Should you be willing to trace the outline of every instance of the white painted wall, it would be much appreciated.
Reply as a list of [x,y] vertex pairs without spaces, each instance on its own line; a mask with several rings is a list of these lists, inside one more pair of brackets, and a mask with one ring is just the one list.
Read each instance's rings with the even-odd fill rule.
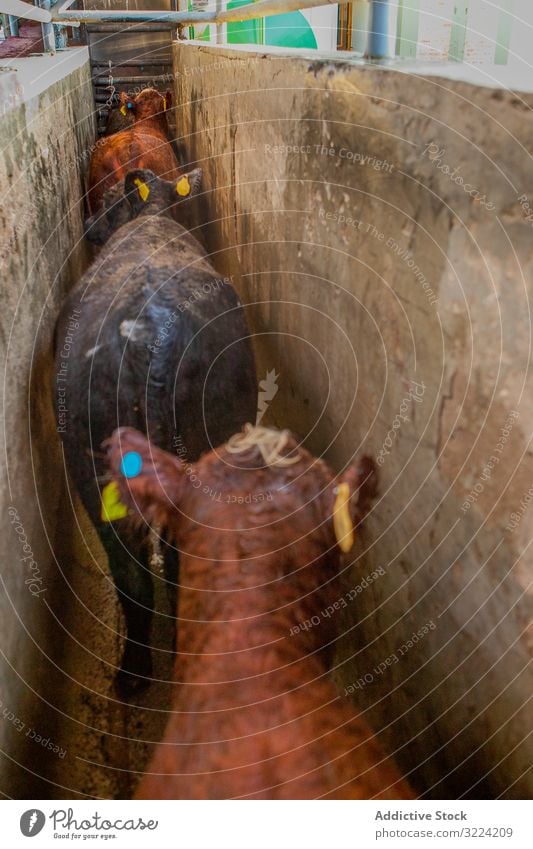
[[317,44],[317,49],[327,51],[336,50],[337,44],[337,33],[338,5],[330,5],[301,11],[313,29]]
[[[506,7],[504,0],[469,0],[468,23],[465,48],[465,62],[469,64],[480,65],[493,64],[497,33],[499,10]],[[423,60],[446,60],[453,17],[454,0],[422,0],[420,14],[419,45],[417,58]],[[511,4],[511,12],[514,16],[510,48],[509,65],[523,65],[526,73],[531,76],[531,46],[533,38],[533,0],[514,0]],[[395,8],[394,15],[397,10],[398,0],[391,0]]]

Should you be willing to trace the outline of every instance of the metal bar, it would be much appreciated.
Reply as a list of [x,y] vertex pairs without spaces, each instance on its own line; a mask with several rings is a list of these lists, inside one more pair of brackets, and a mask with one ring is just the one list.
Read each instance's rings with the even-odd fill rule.
[[[207,12],[178,12],[145,10],[147,11],[114,11],[84,10],[60,12],[59,10],[52,13],[52,20],[58,23],[65,23],[71,21],[77,21],[85,23],[100,22],[132,23],[137,22],[154,22],[187,25],[198,23],[222,23],[242,21],[267,16],[286,13],[292,11],[349,2],[349,0],[259,0],[258,2],[228,10],[223,10]],[[374,0],[374,5],[388,7],[388,0]]]
[[[89,23],[85,25],[89,34],[96,33],[121,33],[127,31],[127,33],[138,32],[152,33],[155,32],[169,32],[176,28],[177,24],[167,22],[153,23],[141,21],[138,23],[130,23],[126,29],[123,24],[117,22],[113,23],[104,22],[100,23]],[[74,24],[69,20],[68,25]]]
[[406,58],[416,58],[419,27],[419,10],[420,4],[419,0],[399,0],[399,5],[397,23],[396,55]]
[[498,65],[506,65],[508,62],[508,58],[511,35],[512,27],[512,22],[513,0],[500,0],[501,7],[498,13],[498,18],[496,44],[494,62]]
[[338,24],[337,45],[337,49],[351,51],[352,49],[353,6],[353,2],[349,2],[343,6],[340,6],[338,12]]
[[349,50],[351,45],[351,30],[348,34],[347,16],[349,5],[347,4],[343,6],[339,6],[337,18],[337,50]]
[[453,18],[448,55],[448,59],[454,61],[462,62],[464,58],[468,13],[468,0],[456,0],[453,13]]
[[141,83],[146,82],[148,79],[155,83],[168,83],[169,79],[168,74],[162,75],[138,76],[126,76],[122,77],[116,76],[111,72],[105,77],[102,75],[93,76],[92,80],[94,85],[103,87],[109,85],[109,78],[111,75],[113,85],[119,85]]
[[19,37],[19,28],[18,17],[11,15],[9,15],[9,25],[10,35],[14,37]]
[[[41,24],[42,34],[44,52],[55,53],[55,37],[53,23],[45,22]],[[43,9],[49,12],[51,5],[51,0],[38,0],[39,6]]]
[[0,0],[0,11],[6,14],[15,16],[19,18],[46,23],[51,21],[52,17],[50,12],[42,8],[36,7],[21,0]]
[[[165,61],[157,59],[139,59],[127,58],[129,59],[124,59],[112,65],[112,70],[122,69],[128,67],[135,67],[156,66],[160,67],[169,65],[168,61]],[[92,70],[99,69],[106,72],[109,70],[109,64],[106,62],[97,60],[92,62]]]
[[372,0],[370,12],[369,42],[368,49],[368,54],[369,58],[385,58],[388,54],[389,16],[389,7],[388,0]]
[[[55,48],[63,49],[68,46],[68,32],[66,26],[63,24],[54,24],[54,44]],[[65,11],[75,0],[66,0],[66,2],[57,7],[59,8],[57,9]],[[55,4],[58,0],[51,0],[51,4]],[[74,26],[79,27],[79,24],[75,22]]]
[[[227,34],[226,29],[223,24],[215,24],[215,43],[220,44],[227,40]],[[223,11],[224,7],[224,0],[216,0],[216,11],[219,13]]]

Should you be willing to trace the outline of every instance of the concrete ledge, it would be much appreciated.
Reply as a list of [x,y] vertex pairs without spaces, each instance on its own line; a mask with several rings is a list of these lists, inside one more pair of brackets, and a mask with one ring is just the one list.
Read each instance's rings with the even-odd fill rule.
[[[6,70],[8,77],[4,82],[4,74],[0,73],[0,102],[3,106],[0,115],[5,113],[9,108],[13,108],[36,97],[73,72],[81,68],[89,61],[88,47],[76,47],[55,53],[7,60],[0,66],[0,71]],[[7,91],[3,89],[7,84]]]
[[[259,48],[255,45],[243,45],[235,46],[208,44],[208,50],[230,56],[236,59],[240,56],[255,55],[301,59],[363,69],[373,69],[378,68],[417,77],[439,77],[443,79],[469,83],[478,86],[528,93],[533,92],[533,78],[530,65],[526,60],[518,60],[511,66],[482,64],[476,65],[465,62],[416,61],[397,58],[391,59],[370,61],[357,54],[343,51],[331,52],[312,50],[305,48],[288,48],[263,45]],[[202,49],[207,47],[205,42],[191,40],[185,44]]]

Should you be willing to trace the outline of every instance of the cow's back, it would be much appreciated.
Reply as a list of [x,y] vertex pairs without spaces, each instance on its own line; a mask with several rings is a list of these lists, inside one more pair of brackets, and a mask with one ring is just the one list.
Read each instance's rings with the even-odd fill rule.
[[[63,385],[68,403],[67,427],[61,434],[69,467],[92,519],[99,508],[99,494],[94,482],[104,473],[100,445],[117,427],[128,425],[147,433],[161,447],[171,451],[176,433],[180,433],[188,456],[192,459],[216,444],[220,444],[255,414],[256,396],[255,370],[247,326],[240,301],[229,281],[222,280],[208,260],[203,248],[186,229],[167,217],[142,216],[121,227],[108,241],[99,255],[68,296],[58,320],[56,335],[56,368],[61,370],[63,340],[70,338]],[[75,314],[79,326],[69,334],[69,318]]]

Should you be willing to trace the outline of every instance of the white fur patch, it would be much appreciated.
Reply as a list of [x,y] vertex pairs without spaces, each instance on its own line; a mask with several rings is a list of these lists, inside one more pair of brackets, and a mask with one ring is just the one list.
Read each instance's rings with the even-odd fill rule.
[[134,320],[123,320],[120,325],[120,334],[125,337],[127,337],[129,341],[134,342],[142,341],[144,337],[143,336],[146,328],[142,321]]

